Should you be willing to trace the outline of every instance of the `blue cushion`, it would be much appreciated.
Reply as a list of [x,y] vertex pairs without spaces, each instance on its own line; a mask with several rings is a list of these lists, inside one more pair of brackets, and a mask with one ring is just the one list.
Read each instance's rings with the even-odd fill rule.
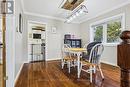
[[88,60],[89,60],[89,57],[91,50],[93,47],[94,46],[97,44],[101,43],[103,42],[92,42],[88,44],[86,50],[87,48],[87,54],[83,53],[83,59]]

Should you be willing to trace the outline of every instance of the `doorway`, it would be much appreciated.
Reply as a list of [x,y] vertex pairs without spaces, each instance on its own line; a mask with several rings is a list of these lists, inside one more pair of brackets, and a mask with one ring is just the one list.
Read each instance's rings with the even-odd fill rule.
[[46,57],[46,24],[38,22],[33,21],[29,21],[28,24],[28,62],[34,62],[45,61]]

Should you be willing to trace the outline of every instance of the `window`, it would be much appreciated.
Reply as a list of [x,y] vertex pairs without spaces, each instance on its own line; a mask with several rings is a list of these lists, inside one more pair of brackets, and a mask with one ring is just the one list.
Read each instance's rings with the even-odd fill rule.
[[101,21],[91,24],[90,27],[91,31],[90,29],[90,39],[91,43],[93,41],[103,42],[103,43],[108,45],[112,44],[116,44],[120,42],[120,40],[119,36],[122,30],[123,28],[124,30],[124,14],[120,14],[120,15],[105,19]]
[[107,24],[107,43],[118,43],[119,41],[119,36],[121,32],[121,21],[114,21]]
[[103,26],[99,25],[99,26],[94,27],[93,34],[94,32],[94,41],[101,42],[103,41]]

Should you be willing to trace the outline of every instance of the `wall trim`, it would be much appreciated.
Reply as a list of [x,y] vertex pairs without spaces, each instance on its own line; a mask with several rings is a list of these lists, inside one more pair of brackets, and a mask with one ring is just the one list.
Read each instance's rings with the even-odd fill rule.
[[47,61],[51,61],[56,60],[60,60],[62,58],[49,58],[45,60]]
[[51,19],[60,20],[60,21],[64,21],[66,20],[61,18],[50,16],[40,14],[36,13],[35,13],[24,11],[24,14],[27,15],[31,15],[35,16],[40,17]]
[[15,78],[14,83],[15,84],[16,84],[21,72],[23,67],[26,62],[24,62],[20,67],[20,68]]
[[[36,13],[28,12],[24,12],[25,15],[29,15],[39,17],[50,19],[54,20],[58,20],[64,22],[65,22],[66,19],[56,17],[44,15]],[[66,24],[72,24],[74,23],[75,24],[80,24],[80,22],[73,22],[69,23]]]
[[114,66],[117,66],[117,64],[108,62],[106,61],[102,61],[101,59],[101,63],[103,63]]

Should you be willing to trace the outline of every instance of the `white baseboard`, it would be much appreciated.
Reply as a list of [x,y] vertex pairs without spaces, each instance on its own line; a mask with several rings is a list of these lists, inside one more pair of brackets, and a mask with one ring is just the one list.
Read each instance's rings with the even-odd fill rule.
[[112,63],[104,61],[100,61],[103,63],[114,66],[117,66],[117,64]]
[[27,63],[29,63],[29,61],[25,61],[24,64]]
[[21,66],[15,78],[14,82],[15,84],[18,79],[23,67],[26,62],[24,62]]
[[60,60],[62,58],[49,58],[45,60],[47,61],[51,61],[56,60]]

